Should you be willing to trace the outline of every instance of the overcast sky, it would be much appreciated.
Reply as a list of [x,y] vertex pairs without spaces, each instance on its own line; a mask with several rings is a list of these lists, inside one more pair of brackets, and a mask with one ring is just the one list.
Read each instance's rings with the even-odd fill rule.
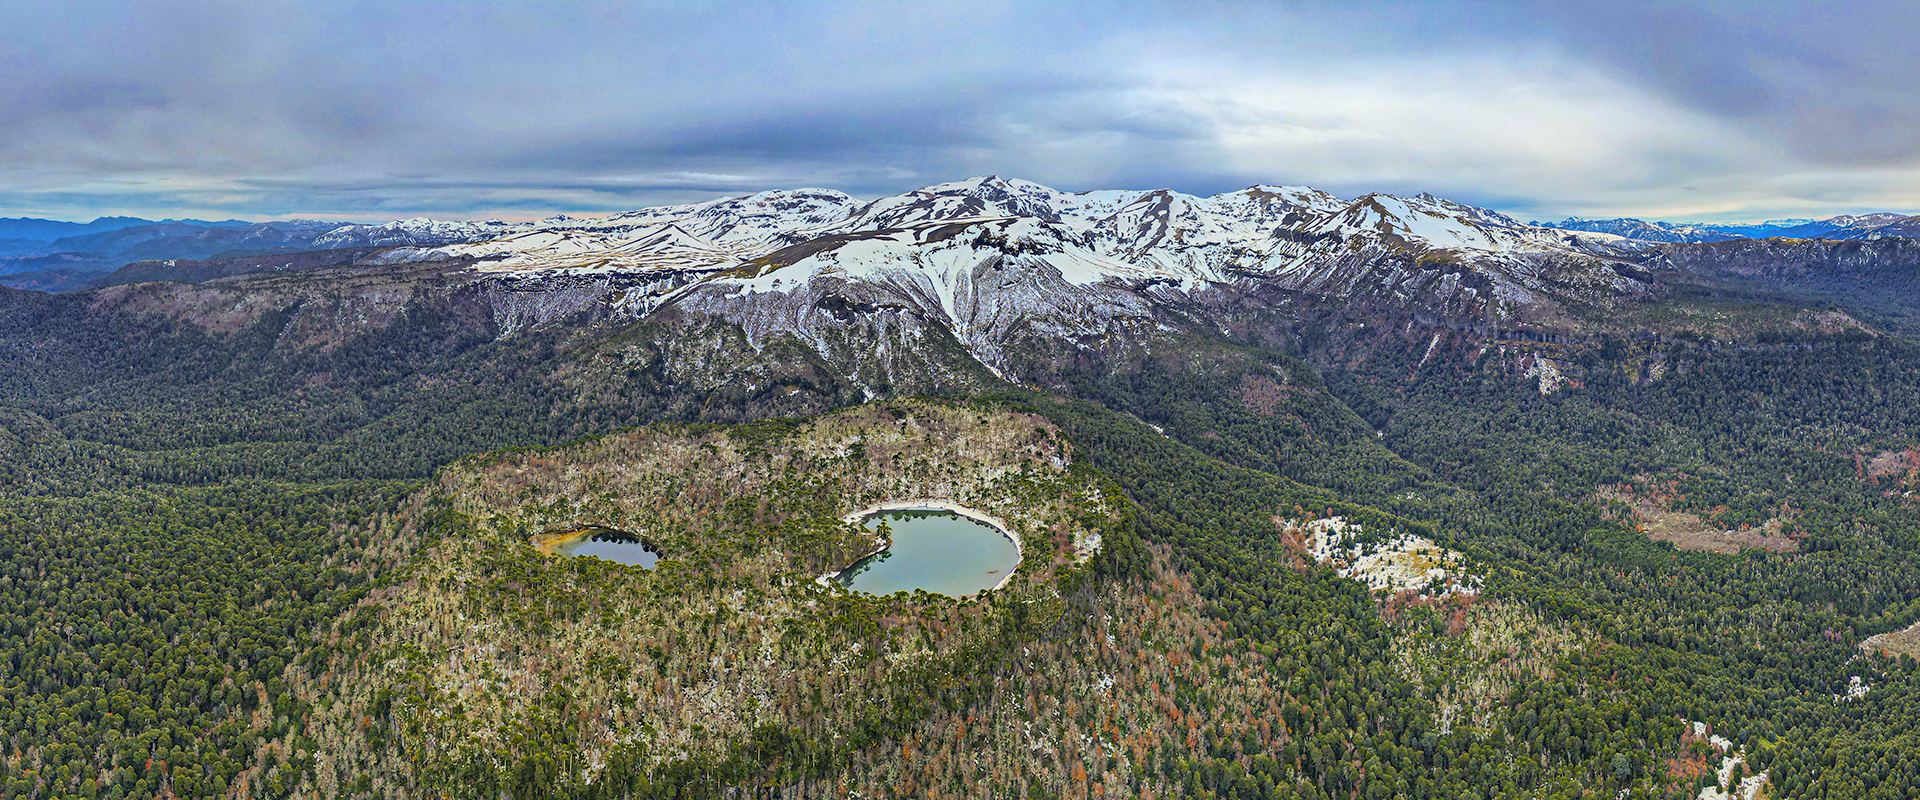
[[1920,3],[1554,2],[1038,3],[630,3],[106,2],[0,3],[0,216],[313,217],[377,220],[411,216],[532,218],[554,213],[599,213],[776,188],[827,187],[869,198],[980,174],[1020,177],[1066,190],[1164,187],[1205,195],[1258,183],[1308,184],[1340,194],[1429,192],[1533,219],[1571,215],[1729,221],[1920,208]]

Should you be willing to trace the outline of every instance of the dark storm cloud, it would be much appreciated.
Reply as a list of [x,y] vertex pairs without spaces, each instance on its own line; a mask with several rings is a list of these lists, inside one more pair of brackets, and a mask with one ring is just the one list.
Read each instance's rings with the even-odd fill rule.
[[120,211],[161,216],[475,216],[607,211],[778,187],[825,186],[869,196],[990,172],[1071,188],[1164,186],[1206,194],[1258,182],[1314,183],[1341,192],[1430,190],[1517,211],[1763,213],[1822,205],[1833,211],[1920,200],[1914,193],[1917,51],[1903,40],[1917,13],[1893,2],[1804,11],[1793,5],[1620,3],[1580,8],[1561,3],[922,3],[903,7],[866,3],[179,3],[8,4],[0,13],[7,91],[0,94],[0,213],[75,217]]

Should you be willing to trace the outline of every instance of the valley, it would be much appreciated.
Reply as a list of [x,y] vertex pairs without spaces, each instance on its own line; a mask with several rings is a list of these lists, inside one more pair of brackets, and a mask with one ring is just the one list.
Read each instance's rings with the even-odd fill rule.
[[[871,201],[807,189],[471,233],[478,241],[360,242],[263,272],[233,262],[141,266],[126,283],[61,295],[0,288],[0,511],[6,525],[3,791],[10,797],[1288,797],[1698,797],[1722,751],[1740,751],[1774,797],[1875,797],[1907,790],[1919,667],[1889,643],[1920,618],[1920,522],[1902,455],[1920,448],[1920,351],[1898,324],[1911,304],[1859,276],[1897,284],[1901,238],[1817,245],[1778,239],[1659,243],[1541,227],[1431,196],[1342,199],[1304,188],[1265,186],[1203,198],[1165,191],[1069,193],[987,177]],[[870,513],[947,505],[990,519],[1018,568],[974,567],[981,590],[857,592],[826,580],[881,549]],[[567,554],[630,540],[642,565]],[[1704,720],[1729,749],[1692,735]],[[1875,688],[1842,704],[1854,677]]]

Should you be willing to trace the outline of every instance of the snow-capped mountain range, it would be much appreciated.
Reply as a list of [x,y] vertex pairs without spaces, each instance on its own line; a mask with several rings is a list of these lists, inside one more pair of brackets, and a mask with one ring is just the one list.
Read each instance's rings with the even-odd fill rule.
[[1595,220],[1570,217],[1559,222],[1533,224],[1565,230],[1602,232],[1644,241],[1673,243],[1722,241],[1743,238],[1877,239],[1889,236],[1911,236],[1920,225],[1920,218],[1896,213],[1882,212],[1862,215],[1842,215],[1820,220],[1806,219],[1782,219],[1755,224],[1675,223],[1627,218]]
[[1822,222],[1835,226],[1817,234],[1817,238],[1841,240],[1873,240],[1896,236],[1903,237],[1912,237],[1920,233],[1920,216],[1906,216],[1888,213],[1878,213],[1865,215],[1836,217]]
[[1325,235],[1376,209],[1388,222],[1361,224],[1369,232],[1419,249],[1501,254],[1558,252],[1608,256],[1660,244],[1777,236],[1858,239],[1910,234],[1914,218],[1890,213],[1740,225],[1671,223],[1627,218],[1524,223],[1501,214],[1423,194],[1410,199],[1375,193],[1349,201],[1310,187],[1258,186],[1204,198],[1169,190],[1102,190],[1068,193],[1027,181],[990,176],[935,185],[866,203],[840,192],[822,189],[777,190],[701,203],[651,208],[599,218],[556,217],[531,223],[406,220],[377,225],[344,225],[316,238],[314,248],[385,246],[417,248],[425,252],[392,254],[394,260],[480,259],[502,270],[553,270],[720,269],[733,260],[744,261],[821,236],[901,228],[925,221],[999,217],[1033,218],[1062,225],[1076,244],[1111,259],[1216,278],[1225,270],[1275,267],[1274,259],[1301,255],[1280,242]]
[[[1427,195],[1407,199],[1377,193],[1349,201],[1309,187],[1259,186],[1204,198],[1168,190],[1061,192],[1038,184],[989,176],[932,186],[866,203],[827,189],[778,190],[704,203],[654,208],[595,219],[557,218],[500,229],[500,223],[436,223],[418,220],[378,227],[389,232],[401,227],[415,234],[416,244],[382,254],[383,262],[472,260],[481,271],[593,273],[662,270],[718,271],[735,269],[797,246],[812,253],[838,250],[845,242],[861,238],[924,247],[924,239],[878,236],[880,232],[922,229],[928,223],[995,228],[999,220],[1031,220],[1044,225],[1020,227],[1022,239],[1045,251],[1111,265],[1096,272],[1068,270],[1088,280],[1145,275],[1180,281],[1223,281],[1243,272],[1283,273],[1327,249],[1326,241],[1364,239],[1407,254],[1454,253],[1465,259],[1535,255],[1618,256],[1647,246],[1645,242],[1611,235],[1579,236]],[[374,244],[403,237],[344,230],[328,234],[332,241]],[[432,239],[465,237],[470,230],[478,240],[433,246]]]
[[797,374],[837,373],[869,393],[936,390],[972,371],[1035,383],[1057,365],[1189,347],[1194,337],[1255,328],[1286,337],[1294,319],[1330,312],[1350,321],[1540,341],[1602,328],[1664,291],[1661,274],[1686,272],[1680,249],[1769,243],[1838,246],[1790,239],[1703,243],[1656,241],[1639,228],[1572,230],[1534,224],[1430,195],[1342,198],[1309,187],[1265,185],[1204,197],[1164,189],[1065,192],[1025,181],[990,176],[940,184],[867,202],[827,189],[780,190],[593,218],[555,217],[530,223],[410,221],[330,229],[314,239],[316,248],[353,248],[350,262],[330,262],[312,279],[233,280],[208,297],[259,290],[315,310],[315,327],[393,318],[397,284],[417,281],[480,309],[497,337],[572,322],[610,321],[654,332],[601,353],[594,369],[655,370],[659,379],[689,386],[763,385],[774,373],[742,379],[742,353],[774,353]]
[[512,286],[511,330],[575,310],[585,280],[595,303],[627,318],[644,318],[664,308],[737,324],[756,343],[789,334],[824,352],[857,327],[872,343],[950,335],[991,370],[1004,368],[1024,335],[1052,342],[1128,339],[1256,297],[1255,306],[1321,297],[1357,307],[1380,306],[1475,326],[1568,325],[1565,299],[1576,294],[1587,309],[1649,291],[1629,264],[1657,244],[1603,233],[1555,230],[1425,194],[1408,198],[1375,193],[1348,201],[1309,187],[1258,186],[1204,198],[1168,190],[1064,192],[1029,182],[991,176],[941,184],[865,203],[829,190],[785,190],[589,219],[557,218],[524,224],[482,241],[390,248],[362,262],[386,266],[432,263]]

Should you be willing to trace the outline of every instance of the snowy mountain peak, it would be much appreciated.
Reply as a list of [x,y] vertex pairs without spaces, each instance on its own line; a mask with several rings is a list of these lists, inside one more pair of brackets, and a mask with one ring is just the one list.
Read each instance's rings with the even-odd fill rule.
[[1339,198],[1326,192],[1307,186],[1257,185],[1248,188],[1215,196],[1211,199],[1218,203],[1251,204],[1267,207],[1279,206],[1317,213],[1331,213],[1346,204]]
[[1402,250],[1463,250],[1496,253],[1534,251],[1564,247],[1559,238],[1548,230],[1525,224],[1498,212],[1461,204],[1425,194],[1410,198],[1378,193],[1362,196],[1340,211],[1324,218],[1309,228],[1316,235],[1346,238],[1356,235],[1377,236],[1387,244]]
[[1150,277],[1159,273],[1102,256],[1081,246],[1077,233],[1064,225],[1032,217],[986,216],[926,221],[892,228],[831,234],[770,253],[754,262],[761,267],[754,274],[764,276],[796,265],[833,266],[836,274],[855,274],[876,269],[908,268],[913,264],[932,264],[956,253],[969,269],[988,258],[1041,259],[1060,268],[1067,280],[1079,283],[1097,282],[1109,277]]
[[859,210],[839,228],[851,230],[899,227],[930,220],[991,216],[1031,217],[1058,222],[1062,211],[1078,206],[1073,196],[1027,181],[1007,180],[994,176],[983,176],[955,182],[937,184],[903,194],[879,199]]
[[951,182],[931,185],[916,191],[932,194],[961,193],[988,199],[998,199],[1024,196],[1052,199],[1064,196],[1061,192],[1037,183],[1018,179],[1005,179],[995,175],[987,175]]

